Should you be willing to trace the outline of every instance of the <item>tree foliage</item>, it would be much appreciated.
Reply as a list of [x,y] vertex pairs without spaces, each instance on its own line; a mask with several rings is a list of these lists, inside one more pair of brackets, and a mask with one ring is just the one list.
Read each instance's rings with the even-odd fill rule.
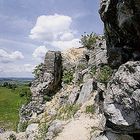
[[3,87],[4,87],[15,90],[17,88],[17,84],[14,83],[4,82],[2,86]]

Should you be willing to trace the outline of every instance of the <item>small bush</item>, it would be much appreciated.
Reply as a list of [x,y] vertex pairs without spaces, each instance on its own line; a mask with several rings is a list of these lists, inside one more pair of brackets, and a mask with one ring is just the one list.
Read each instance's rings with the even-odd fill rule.
[[3,87],[4,87],[14,90],[18,87],[15,83],[4,82],[2,86]]
[[20,89],[19,94],[20,97],[24,97],[25,98],[27,103],[29,103],[31,100],[31,92],[29,88],[30,87],[24,87]]
[[34,77],[37,78],[38,78],[41,73],[43,69],[44,64],[42,63],[38,65],[34,68],[34,69],[32,73],[33,75],[34,73]]
[[82,70],[86,69],[88,67],[84,64],[81,63],[77,65],[77,69]]
[[96,68],[97,70],[96,66],[93,66],[92,68],[91,66],[90,73],[93,77],[96,73]]
[[73,72],[70,70],[64,70],[62,80],[64,83],[65,84],[70,84],[72,82],[73,78]]
[[46,95],[43,97],[45,101],[49,101],[53,98],[47,95]]
[[94,114],[95,112],[95,107],[92,105],[88,105],[90,106],[86,106],[86,111],[85,112],[89,114],[90,112],[90,114]]
[[109,80],[112,74],[112,70],[109,66],[105,65],[99,69],[101,70],[100,71],[98,75],[98,80],[103,83],[107,83]]
[[18,128],[19,132],[25,132],[26,129],[28,125],[28,122],[26,121],[22,122],[20,122]]
[[49,125],[46,123],[41,123],[39,126],[39,135],[38,135],[35,137],[39,140],[41,140],[45,139],[46,134],[48,131]]
[[97,40],[98,36],[92,32],[91,34],[86,34],[82,35],[80,42],[83,46],[84,47],[86,47],[88,49],[92,49],[93,46],[96,42],[96,38]]

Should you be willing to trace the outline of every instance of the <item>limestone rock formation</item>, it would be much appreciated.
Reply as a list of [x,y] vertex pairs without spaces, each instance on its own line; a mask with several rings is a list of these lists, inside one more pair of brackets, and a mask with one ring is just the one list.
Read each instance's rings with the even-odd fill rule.
[[120,134],[116,134],[109,131],[110,132],[106,132],[106,135],[102,134],[104,135],[100,135],[101,132],[99,131],[95,131],[93,137],[92,136],[91,140],[134,140],[133,137],[129,136],[130,135]]
[[120,66],[120,67],[111,80],[108,84],[107,90],[105,96],[104,106],[106,118],[107,118],[107,122],[106,125],[114,131],[122,133],[128,133],[126,134],[133,133],[139,133],[140,131],[140,85],[140,63],[139,61],[133,62],[130,61]]
[[140,60],[140,45],[139,47],[140,41],[140,1],[138,0],[101,0],[100,12],[101,18],[102,19],[104,23],[105,35],[107,43],[108,61],[111,66],[115,68],[128,61],[129,60]]
[[62,68],[62,61],[61,52],[48,51],[45,58],[44,64],[41,69],[40,71],[39,77],[38,77],[32,82],[31,91],[32,95],[32,99],[30,103],[22,107],[20,111],[20,122],[18,127],[18,131],[24,131],[26,127],[28,121],[33,117],[33,118],[40,114],[44,111],[46,101],[51,99],[54,94],[59,90],[61,86]]
[[140,57],[140,1],[138,0],[101,0],[100,8],[99,12],[102,20],[104,22],[105,38],[106,38],[107,50],[108,64],[115,70],[111,80],[108,82],[106,91],[104,91],[104,113],[107,120],[106,123],[105,132],[107,131],[115,133],[119,133],[119,135],[124,134],[131,134],[140,133],[140,123],[139,108],[140,80],[139,82],[140,74],[140,61],[139,63]]
[[31,89],[32,95],[32,100],[36,101],[37,99],[39,103],[44,101],[43,97],[46,95],[51,97],[53,95],[57,92],[58,88],[60,88],[61,84],[62,68],[62,63],[61,52],[58,52],[51,51],[47,52],[44,63],[44,67],[42,68],[42,72],[37,79],[35,79],[32,83]]
[[[31,87],[32,95],[32,101],[27,105],[22,107],[20,115],[19,131],[25,131],[21,133],[13,133],[12,136],[19,140],[23,139],[24,140],[58,140],[68,139],[71,140],[109,140],[133,140],[133,138],[129,135],[131,130],[132,136],[139,128],[138,121],[139,123],[138,114],[132,110],[139,109],[139,98],[138,94],[139,80],[139,62],[129,62],[121,66],[119,70],[115,73],[112,69],[111,72],[107,62],[106,49],[106,42],[100,35],[98,39],[92,48],[93,49],[87,50],[82,48],[74,49],[68,53],[61,56],[61,52],[55,52],[49,51],[46,55],[45,61],[40,69],[38,78],[34,80]],[[128,124],[128,128],[120,123],[124,121],[127,117],[132,122]],[[9,137],[12,133],[0,133],[0,138]],[[64,71],[72,70],[72,75],[66,74],[64,78]],[[117,111],[121,112],[121,109],[124,114],[119,114],[116,115]],[[78,58],[77,60],[73,54],[77,54]],[[117,108],[110,109],[110,105]],[[70,82],[64,82],[64,79],[66,79]],[[120,81],[115,79],[119,76]],[[126,117],[120,118],[125,114]],[[130,92],[133,92],[131,97]],[[112,82],[115,81],[116,85]],[[130,119],[132,115],[134,117]]]

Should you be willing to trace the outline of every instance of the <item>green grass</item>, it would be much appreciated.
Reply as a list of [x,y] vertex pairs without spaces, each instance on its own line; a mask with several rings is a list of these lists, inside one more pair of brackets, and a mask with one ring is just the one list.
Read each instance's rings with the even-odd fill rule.
[[84,111],[88,114],[94,114],[95,113],[95,109],[94,105],[88,105],[90,106],[86,106],[86,111]]
[[22,87],[19,87],[14,90],[3,87],[0,87],[0,128],[3,128],[7,130],[16,130],[19,119],[19,109],[21,106],[23,104],[27,102],[26,99],[26,97],[20,97],[19,92],[21,88]]

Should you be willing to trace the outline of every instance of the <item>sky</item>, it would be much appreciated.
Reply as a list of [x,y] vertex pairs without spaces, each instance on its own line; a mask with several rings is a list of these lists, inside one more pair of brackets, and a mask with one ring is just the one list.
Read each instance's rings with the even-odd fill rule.
[[103,34],[103,25],[101,21],[98,13],[99,5],[99,0],[0,0],[0,77],[33,77],[32,72],[35,66],[42,62],[47,51],[50,50],[64,50],[73,47],[78,47],[82,45],[78,43],[81,36],[84,32],[89,33],[93,32],[99,34]]

